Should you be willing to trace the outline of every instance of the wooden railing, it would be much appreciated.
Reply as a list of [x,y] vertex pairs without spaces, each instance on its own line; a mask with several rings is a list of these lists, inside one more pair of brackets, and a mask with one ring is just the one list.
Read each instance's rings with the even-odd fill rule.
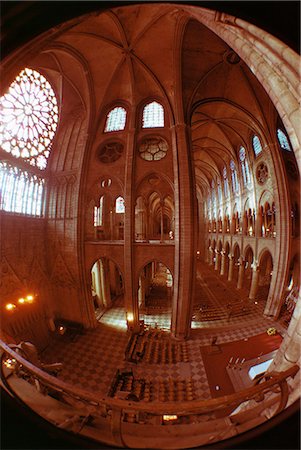
[[[177,448],[188,448],[196,445],[197,441],[189,441],[189,425],[198,423],[199,445],[217,441],[238,434],[243,431],[254,426],[254,420],[258,418],[258,407],[253,405],[255,400],[257,406],[262,403],[261,413],[267,408],[272,408],[272,416],[277,414],[286,407],[289,396],[289,388],[287,379],[296,375],[299,370],[299,366],[295,365],[283,372],[266,374],[256,385],[233,394],[207,400],[201,400],[157,403],[135,402],[99,395],[71,385],[47,373],[33,365],[8,345],[0,340],[1,358],[1,382],[11,394],[20,397],[20,393],[13,391],[9,378],[5,375],[4,362],[8,358],[14,359],[17,367],[21,368],[21,373],[26,374],[26,380],[34,381],[33,385],[39,386],[39,391],[46,395],[50,392],[57,394],[56,398],[65,402],[69,398],[77,401],[78,411],[88,406],[90,417],[105,418],[106,425],[110,432],[111,439],[105,443],[125,447],[138,448],[143,436],[143,430],[136,445],[135,433],[143,429],[143,425],[152,428],[157,440],[151,444],[151,448],[163,448],[169,439],[174,439],[169,431],[166,435],[167,424],[164,420],[164,415],[177,416],[175,421],[170,422],[177,435]],[[202,430],[201,423],[210,428],[210,422],[214,423],[214,430],[206,438],[202,438]],[[101,442],[105,441],[102,427],[96,437],[92,432],[92,437]],[[244,404],[242,411],[229,416],[240,404]],[[267,420],[263,413],[260,421],[256,420],[256,425]],[[216,426],[221,422],[228,427],[225,432],[221,426]],[[79,433],[89,435],[84,433],[83,425]],[[55,422],[56,427],[63,425]],[[159,440],[162,431],[162,442]],[[73,414],[76,416],[76,406]],[[243,422],[243,428],[239,427]],[[248,401],[252,401],[248,406]]]

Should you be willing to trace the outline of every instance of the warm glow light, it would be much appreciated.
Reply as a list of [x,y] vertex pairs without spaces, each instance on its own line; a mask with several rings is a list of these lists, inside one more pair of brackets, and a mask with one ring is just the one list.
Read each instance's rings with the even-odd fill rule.
[[11,370],[14,369],[17,361],[13,358],[8,358],[2,362],[4,363],[4,364],[6,368],[11,369]]
[[23,298],[19,298],[18,301],[19,304],[21,304],[25,303],[25,299]]
[[34,299],[33,295],[27,295],[26,299],[28,303],[32,303]]
[[132,322],[133,322],[134,319],[133,314],[134,313],[127,313],[127,321]]
[[178,416],[176,415],[163,415],[163,420],[166,421],[170,421],[177,420],[178,418]]
[[12,310],[16,308],[16,305],[12,304],[13,303],[8,303],[8,305],[7,303],[5,307],[6,309],[7,310]]

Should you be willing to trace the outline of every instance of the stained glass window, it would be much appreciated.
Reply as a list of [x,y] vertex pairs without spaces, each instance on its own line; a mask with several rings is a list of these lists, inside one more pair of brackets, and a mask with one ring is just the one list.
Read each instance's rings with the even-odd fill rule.
[[122,107],[118,106],[120,107],[116,107],[109,112],[107,116],[106,124],[105,128],[105,132],[120,131],[124,130],[126,122],[126,110]]
[[256,135],[254,135],[252,139],[253,151],[254,149],[255,156],[258,156],[262,151],[262,146],[259,137]]
[[229,184],[227,172],[227,168],[225,166],[223,169],[224,186],[224,193],[225,199],[227,199],[229,195]]
[[241,165],[242,172],[244,185],[249,185],[251,182],[251,178],[248,161],[247,161],[245,148],[241,146],[239,150],[239,157]]
[[164,109],[162,105],[154,101],[154,102],[150,103],[144,107],[143,112],[142,127],[145,128],[164,127]]
[[124,201],[123,196],[122,198],[121,196],[116,199],[115,208],[116,213],[124,213],[125,211]]
[[218,192],[218,199],[220,205],[222,202],[222,190],[220,182],[219,181],[217,186]]
[[280,145],[282,149],[289,151],[291,151],[292,150],[287,137],[285,133],[280,129],[278,127],[277,132],[277,137]]
[[35,216],[42,216],[43,210],[43,201],[44,179],[37,176],[29,174],[28,172],[12,166],[5,162],[0,162],[0,209],[10,212],[18,213]]
[[231,160],[230,163],[231,174],[232,186],[233,192],[236,193],[239,191],[239,185],[238,181],[237,172],[235,164],[233,160]]
[[58,108],[55,94],[50,84],[43,75],[36,71],[25,67],[15,79],[10,86],[7,93],[0,98],[0,144],[3,150],[17,158],[21,158],[40,169],[45,169],[47,165],[47,160],[51,150],[51,144],[54,137],[58,121]]

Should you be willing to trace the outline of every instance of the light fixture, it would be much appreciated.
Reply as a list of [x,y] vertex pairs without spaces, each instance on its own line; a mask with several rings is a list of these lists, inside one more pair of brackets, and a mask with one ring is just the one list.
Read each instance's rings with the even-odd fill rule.
[[178,419],[178,416],[176,415],[163,415],[163,421],[168,422],[173,421]]
[[17,362],[14,358],[10,358],[11,357],[7,358],[7,359],[3,361],[3,363],[7,369],[13,370],[15,367]]
[[59,326],[58,331],[60,335],[64,335],[66,331],[66,327],[62,326]]
[[7,309],[5,310],[11,311],[15,309],[16,307],[16,305],[11,303],[7,303],[9,304],[6,304],[5,308]]
[[34,300],[34,299],[33,295],[28,295],[26,296],[26,300],[28,303],[32,303]]
[[134,319],[133,314],[134,313],[129,312],[131,313],[127,313],[127,321],[129,322],[133,322]]
[[18,301],[19,304],[24,304],[25,303],[25,299],[23,298],[19,298]]

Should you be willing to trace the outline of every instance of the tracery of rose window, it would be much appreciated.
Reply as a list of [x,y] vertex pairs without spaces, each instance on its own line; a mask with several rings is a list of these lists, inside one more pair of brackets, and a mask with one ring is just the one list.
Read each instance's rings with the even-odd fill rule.
[[25,67],[15,79],[10,86],[7,93],[0,98],[0,146],[8,153],[17,158],[21,158],[30,164],[44,170],[47,165],[47,160],[51,150],[51,144],[54,137],[58,122],[58,108],[56,96],[50,84],[43,75],[36,71]]

